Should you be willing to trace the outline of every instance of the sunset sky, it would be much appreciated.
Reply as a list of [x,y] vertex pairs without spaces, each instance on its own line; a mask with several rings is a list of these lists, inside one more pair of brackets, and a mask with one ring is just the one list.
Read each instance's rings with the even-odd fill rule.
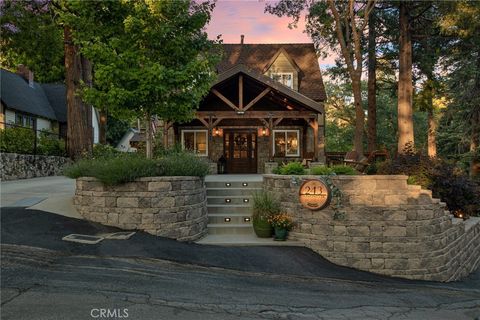
[[[288,23],[292,20],[286,17],[279,18],[273,15],[263,12],[267,1],[253,1],[239,0],[233,1],[219,0],[217,3],[213,13],[212,19],[207,29],[210,38],[215,39],[217,35],[221,34],[225,43],[239,43],[241,34],[245,34],[245,43],[300,43],[311,42],[310,37],[304,32],[304,19],[301,18],[297,29],[288,29]],[[333,64],[333,58],[329,57],[326,59],[320,59],[320,65],[322,69]]]

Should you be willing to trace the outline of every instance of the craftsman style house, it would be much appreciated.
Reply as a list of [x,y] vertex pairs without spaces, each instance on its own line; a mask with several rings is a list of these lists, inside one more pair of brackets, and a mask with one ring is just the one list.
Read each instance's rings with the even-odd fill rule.
[[224,44],[224,57],[217,67],[218,76],[209,93],[202,101],[196,113],[196,119],[186,124],[167,123],[164,132],[166,141],[181,143],[184,148],[195,151],[198,155],[208,157],[214,164],[223,156],[227,173],[263,173],[267,162],[286,162],[296,160],[306,163],[310,161],[325,162],[324,139],[324,110],[323,106],[326,96],[316,53],[313,44],[243,44],[243,36],[241,44]]

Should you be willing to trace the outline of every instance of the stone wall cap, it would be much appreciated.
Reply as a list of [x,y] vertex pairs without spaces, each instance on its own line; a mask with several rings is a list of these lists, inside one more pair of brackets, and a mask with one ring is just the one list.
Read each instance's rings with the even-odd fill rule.
[[409,177],[405,175],[332,175],[328,176],[324,175],[288,175],[268,174],[264,174],[263,177],[268,178],[282,179],[289,180],[296,177],[303,179],[314,179],[324,177],[329,177],[335,180],[405,180]]
[[[131,182],[147,182],[166,181],[194,181],[198,180],[203,179],[203,178],[195,176],[163,176],[159,177],[145,177],[139,178]],[[79,181],[99,181],[97,178],[93,177],[80,177],[76,179]]]

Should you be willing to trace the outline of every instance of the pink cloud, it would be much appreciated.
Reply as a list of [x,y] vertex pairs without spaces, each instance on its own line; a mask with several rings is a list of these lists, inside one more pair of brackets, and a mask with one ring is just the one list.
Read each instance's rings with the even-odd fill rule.
[[[245,43],[308,43],[312,42],[309,36],[304,32],[305,28],[305,22],[303,16],[299,22],[297,28],[289,29],[288,25],[291,19],[287,17],[278,17],[264,12],[266,1],[222,1],[218,1],[214,10],[210,24],[206,27],[210,38],[215,39],[219,34],[225,43],[240,43],[240,35],[245,35]],[[320,59],[319,62],[322,68],[334,64],[334,56],[330,54],[326,59]]]

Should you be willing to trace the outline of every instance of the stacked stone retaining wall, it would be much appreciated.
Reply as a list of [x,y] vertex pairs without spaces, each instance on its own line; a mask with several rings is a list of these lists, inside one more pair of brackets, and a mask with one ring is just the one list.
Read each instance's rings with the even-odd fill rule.
[[0,169],[0,179],[3,181],[50,176],[61,175],[65,165],[71,163],[70,159],[63,157],[53,156],[33,155],[10,153],[0,153],[0,160],[1,164]]
[[149,177],[137,179],[136,181],[116,186],[106,186],[96,179],[88,177],[77,178],[74,203],[78,211],[85,219],[129,230],[142,230],[153,235],[166,237],[184,241],[192,241],[200,238],[206,234],[207,229],[206,191],[203,179],[198,177]]
[[296,226],[289,236],[300,241],[329,260],[337,264],[386,275],[411,279],[442,281],[451,281],[461,279],[477,268],[480,262],[480,218],[472,218],[465,221],[454,218],[446,208],[445,203],[433,198],[430,191],[422,190],[420,186],[408,185],[406,176],[333,176],[331,180],[343,193],[342,206],[336,213],[331,206],[319,211],[313,211],[303,208],[299,202],[299,187],[303,180],[318,178],[320,176],[292,176],[264,175],[264,188],[278,195],[285,211],[294,217]]

